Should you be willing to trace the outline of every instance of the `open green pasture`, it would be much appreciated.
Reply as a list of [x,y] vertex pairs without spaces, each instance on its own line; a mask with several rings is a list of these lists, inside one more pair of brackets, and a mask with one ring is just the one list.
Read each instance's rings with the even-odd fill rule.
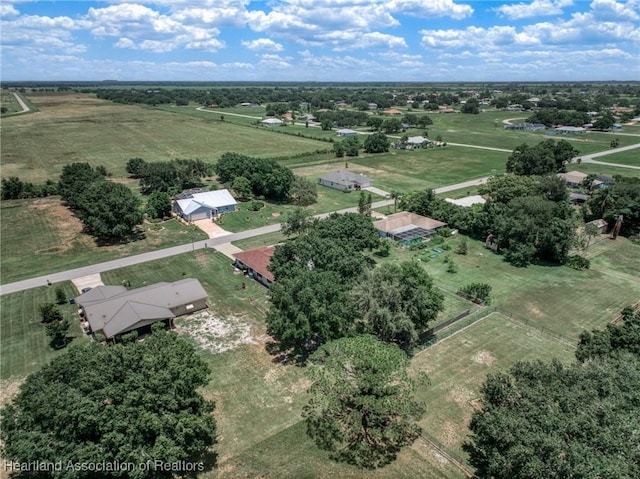
[[0,243],[0,275],[2,283],[7,283],[41,275],[75,268],[145,252],[155,249],[169,247],[206,239],[207,235],[194,226],[183,226],[173,219],[159,224],[146,224],[142,225],[143,237],[130,243],[107,246],[99,246],[92,237],[82,232],[82,223],[62,204],[57,196],[48,198],[4,201],[0,209],[0,232],[2,239]]
[[430,384],[418,388],[418,398],[426,403],[427,412],[420,422],[425,431],[443,445],[450,454],[462,461],[467,459],[461,447],[468,433],[467,427],[478,398],[480,388],[487,374],[506,370],[518,360],[549,360],[554,357],[564,362],[572,361],[574,348],[530,327],[514,321],[499,313],[494,312],[488,316],[416,355],[411,361],[411,369],[415,372],[426,372],[430,380]]
[[[640,166],[640,148],[630,150],[617,152],[601,157],[595,158],[596,161],[600,161],[619,164],[636,166]],[[640,171],[636,170],[638,175],[640,175]],[[638,142],[640,143],[640,138],[638,138]]]
[[58,177],[64,164],[75,162],[87,162],[93,165],[103,165],[116,176],[126,176],[125,167],[129,158],[140,157],[148,161],[164,161],[174,158],[196,158],[206,161],[215,161],[223,152],[232,151],[253,156],[266,157],[289,156],[326,148],[325,144],[309,139],[291,135],[280,135],[261,129],[248,129],[240,125],[211,119],[185,116],[147,107],[120,105],[82,95],[67,94],[63,95],[35,96],[30,98],[40,111],[36,114],[18,116],[4,119],[0,133],[2,144],[2,177],[19,176],[23,181],[40,182]]
[[363,172],[374,180],[374,185],[388,191],[394,190],[407,191],[429,188],[435,188],[494,174],[504,172],[507,157],[509,153],[503,152],[453,146],[449,145],[441,148],[424,149],[408,151],[401,150],[379,155],[368,155],[349,159],[349,165],[354,171],[358,168],[366,168]]
[[[56,356],[63,353],[64,349],[55,350],[50,347],[44,324],[42,324],[38,308],[42,304],[55,302],[55,291],[56,287],[62,287],[68,298],[75,297],[78,293],[71,282],[61,283],[6,295],[1,297],[0,320],[0,349],[2,356],[0,363],[0,379],[4,380],[20,378],[38,370]],[[79,318],[76,313],[76,307],[69,304],[59,306],[61,311],[71,324],[68,335],[72,339],[71,345],[88,340],[86,335],[81,330]]]
[[[618,167],[607,165],[603,165],[587,163],[578,164],[573,163],[566,168],[571,171],[577,170],[587,174],[602,174],[610,176],[619,175],[629,177],[636,177],[640,176],[640,170],[627,168],[622,166]],[[609,162],[609,157],[605,156],[598,159],[600,161]]]
[[[446,240],[453,248],[438,255],[432,248],[421,251],[411,251],[401,248],[393,248],[389,261],[420,258],[425,268],[434,278],[439,287],[451,293],[470,283],[483,282],[492,285],[492,307],[514,319],[563,338],[569,342],[576,342],[580,332],[586,329],[600,328],[610,321],[626,306],[640,300],[640,280],[636,274],[640,269],[640,247],[621,237],[613,242],[603,235],[589,248],[587,256],[591,258],[591,268],[586,271],[579,271],[563,266],[531,265],[526,268],[517,268],[506,263],[501,255],[486,249],[483,242],[468,239],[468,255],[461,255],[454,253],[458,239],[453,238]],[[448,266],[444,258],[454,261],[458,268],[456,273],[447,272]]]

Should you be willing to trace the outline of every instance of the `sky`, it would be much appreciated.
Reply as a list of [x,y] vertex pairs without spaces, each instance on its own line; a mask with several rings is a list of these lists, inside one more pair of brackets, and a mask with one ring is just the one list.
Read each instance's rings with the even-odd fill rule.
[[418,0],[162,0],[52,1],[0,0],[0,80],[5,81],[102,81],[238,81],[401,82],[579,81],[640,80],[640,0],[548,0],[510,1]]

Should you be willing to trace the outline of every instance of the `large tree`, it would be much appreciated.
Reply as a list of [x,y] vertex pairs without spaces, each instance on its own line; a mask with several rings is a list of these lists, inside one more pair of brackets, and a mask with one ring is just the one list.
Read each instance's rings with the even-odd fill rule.
[[75,209],[78,207],[79,199],[87,188],[94,182],[100,181],[104,181],[104,176],[87,163],[72,163],[64,166],[58,184],[58,190],[63,200],[67,203],[70,208]]
[[557,142],[550,139],[541,142],[532,147],[525,143],[516,147],[507,160],[506,167],[506,172],[518,175],[545,175],[558,172],[565,171],[565,165],[569,163],[572,158],[576,157],[579,153],[567,140],[561,140]]
[[566,366],[557,362],[518,362],[509,372],[490,375],[481,389],[482,400],[480,409],[474,413],[470,424],[471,436],[465,447],[478,476],[499,479],[521,479],[586,477],[593,478],[640,478],[640,416],[637,411],[640,400],[640,335],[638,331],[638,313],[626,310],[626,320],[632,323],[609,327],[603,332],[583,333],[577,355],[581,362]]
[[[200,461],[207,449],[215,443],[216,424],[212,413],[215,404],[203,399],[197,390],[208,382],[209,367],[199,357],[191,344],[173,333],[166,333],[160,328],[142,343],[135,341],[106,347],[95,343],[72,348],[26,379],[13,402],[0,411],[3,425],[0,436],[3,442],[2,455],[5,459],[21,463],[63,463],[62,471],[52,471],[37,477],[98,479],[112,477],[141,479],[152,478],[169,478],[182,471],[181,461]],[[116,463],[137,465],[147,461],[151,464],[162,463],[165,467],[136,468],[102,472],[86,468],[81,465]],[[66,468],[69,463],[79,467],[74,472]],[[171,465],[179,469],[172,472]]]
[[97,181],[88,186],[78,200],[77,216],[83,221],[88,231],[97,238],[105,240],[122,239],[131,234],[136,226],[142,223],[143,219],[140,199],[128,188],[124,185],[107,181]]
[[402,447],[410,445],[419,435],[418,422],[425,409],[414,400],[414,384],[407,373],[409,362],[405,353],[396,346],[382,343],[370,335],[340,339],[323,346],[312,357],[308,373],[312,383],[309,390],[311,398],[303,413],[307,424],[307,431],[319,447],[329,451],[333,459],[350,463],[362,468],[374,468],[383,466],[395,460]]
[[410,348],[416,344],[419,334],[427,328],[428,323],[434,320],[439,312],[443,310],[444,296],[435,286],[432,279],[417,262],[407,261],[399,264],[386,263],[368,272],[354,287],[351,293],[351,298],[359,318],[359,330],[373,335],[386,342],[394,342],[405,348]]
[[390,145],[390,141],[388,137],[382,132],[377,132],[367,136],[364,142],[364,148],[367,153],[377,153],[388,152]]

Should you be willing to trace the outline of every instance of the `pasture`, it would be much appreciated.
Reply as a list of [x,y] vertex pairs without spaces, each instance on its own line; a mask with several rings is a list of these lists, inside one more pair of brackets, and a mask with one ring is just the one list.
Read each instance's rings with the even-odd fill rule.
[[199,159],[214,163],[223,152],[230,151],[261,157],[276,157],[310,153],[326,148],[325,143],[290,135],[278,135],[263,129],[251,129],[235,124],[207,118],[197,118],[176,114],[148,107],[121,105],[83,95],[69,94],[28,96],[40,112],[3,119],[0,135],[2,146],[2,177],[17,176],[22,180],[39,183],[58,177],[64,164],[75,162],[87,162],[94,166],[103,165],[115,176],[126,176],[125,166],[129,158],[140,157],[147,161],[166,161],[173,158]]

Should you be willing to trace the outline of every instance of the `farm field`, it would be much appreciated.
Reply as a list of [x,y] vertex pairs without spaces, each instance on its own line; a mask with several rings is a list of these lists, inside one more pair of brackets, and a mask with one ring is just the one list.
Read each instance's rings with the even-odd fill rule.
[[259,129],[250,129],[231,123],[171,114],[152,108],[116,104],[84,95],[60,94],[27,97],[40,109],[37,113],[7,118],[3,121],[1,132],[3,177],[18,176],[22,181],[40,182],[59,176],[63,165],[73,162],[87,162],[94,166],[103,165],[116,176],[126,176],[125,166],[129,158],[140,157],[147,161],[164,161],[174,158],[188,158],[214,162],[223,153],[230,150],[249,155],[264,157],[288,156],[327,148],[325,143],[290,135],[278,135]]

